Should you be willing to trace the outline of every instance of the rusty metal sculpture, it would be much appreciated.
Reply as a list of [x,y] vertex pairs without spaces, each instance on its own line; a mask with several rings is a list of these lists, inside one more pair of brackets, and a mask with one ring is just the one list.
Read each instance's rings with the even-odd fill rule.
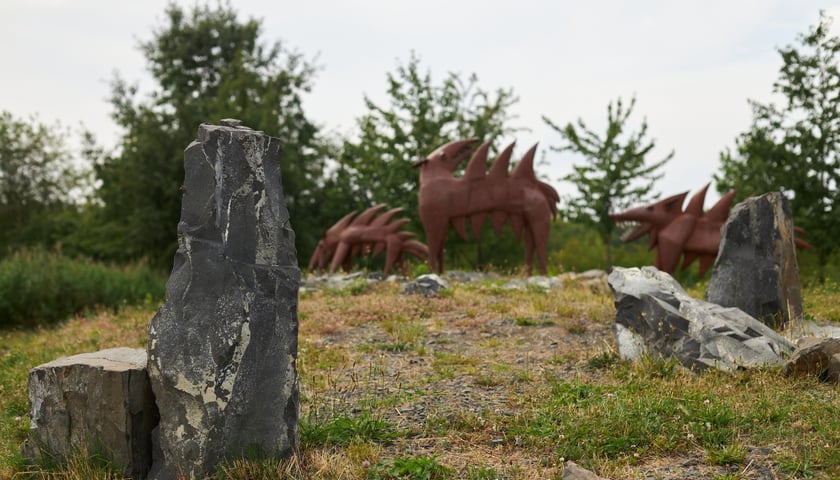
[[370,253],[372,257],[378,255],[386,250],[384,273],[388,275],[394,267],[402,264],[406,253],[424,261],[428,255],[428,249],[423,243],[410,239],[416,234],[405,231],[398,231],[410,220],[406,219],[391,220],[404,209],[398,208],[392,209],[377,216],[386,206],[380,204],[366,210],[357,216],[355,211],[348,214],[326,231],[316,247],[308,266],[310,271],[322,271],[329,267],[329,272],[334,273],[340,266],[346,271],[350,270],[353,260],[357,255]]
[[[647,233],[649,237],[649,249],[656,248],[655,266],[660,270],[673,274],[676,270],[681,257],[683,257],[682,269],[684,270],[699,258],[699,273],[701,277],[714,262],[719,249],[721,238],[721,228],[726,221],[736,192],[731,191],[722,196],[710,210],[703,212],[703,206],[709,183],[693,196],[683,211],[682,206],[688,192],[672,196],[645,206],[610,215],[612,221],[638,223],[637,227],[623,236],[622,240],[626,242],[634,241]],[[799,248],[813,248],[805,241],[798,237],[795,242]],[[798,233],[803,233],[802,229],[797,229]]]
[[467,240],[466,223],[469,217],[473,236],[478,239],[485,219],[490,215],[495,232],[499,234],[506,221],[510,220],[516,239],[524,237],[526,262],[529,275],[531,273],[534,253],[536,253],[541,274],[546,274],[546,251],[551,219],[556,213],[559,196],[554,188],[536,178],[533,167],[536,144],[530,149],[512,171],[507,173],[514,144],[503,149],[487,173],[486,168],[490,142],[481,144],[468,163],[463,176],[456,178],[453,173],[479,140],[475,138],[450,142],[438,148],[425,159],[416,162],[414,166],[420,168],[419,213],[429,249],[429,262],[431,270],[442,273],[444,240],[449,223],[462,239]]

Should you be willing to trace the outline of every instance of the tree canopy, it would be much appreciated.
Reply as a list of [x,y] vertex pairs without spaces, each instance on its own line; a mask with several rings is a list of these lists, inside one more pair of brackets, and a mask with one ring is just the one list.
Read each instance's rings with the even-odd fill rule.
[[[167,264],[176,247],[175,227],[179,219],[184,149],[195,137],[199,125],[203,122],[217,122],[223,118],[237,118],[250,127],[280,138],[283,145],[281,168],[287,204],[295,231],[310,232],[319,228],[318,183],[323,171],[324,157],[317,136],[318,128],[305,116],[300,95],[309,90],[315,68],[299,54],[287,50],[278,42],[263,45],[260,38],[262,26],[257,19],[241,20],[230,6],[196,6],[187,12],[174,3],[167,7],[165,24],[153,32],[152,38],[139,44],[156,85],[147,97],[138,100],[138,88],[117,76],[112,83],[111,101],[114,119],[124,132],[118,152],[97,165],[96,174],[102,185],[98,193],[103,204],[101,232],[114,241],[99,246],[104,257],[129,259],[147,255],[155,264]],[[305,252],[314,249],[315,235],[298,237],[298,248]]]
[[753,112],[751,127],[736,139],[734,151],[728,148],[721,153],[721,170],[715,177],[719,192],[738,189],[738,199],[771,191],[783,191],[790,199],[795,224],[808,230],[808,240],[816,247],[819,279],[824,279],[823,268],[840,243],[840,211],[836,207],[840,198],[837,188],[840,178],[838,159],[840,152],[840,58],[840,38],[830,35],[831,18],[821,12],[819,22],[806,34],[799,34],[796,45],[789,45],[778,49],[782,62],[777,79],[773,85],[773,92],[784,99],[781,105],[750,101]]
[[74,161],[74,155],[67,143],[67,130],[59,124],[45,125],[36,118],[24,119],[15,118],[10,112],[5,111],[0,114],[0,257],[7,248],[32,243],[38,243],[39,239],[31,237],[36,234],[49,235],[53,232],[45,232],[47,218],[66,208],[70,208],[83,199],[85,179],[80,167]]
[[[420,233],[421,227],[417,216],[418,194],[418,171],[410,166],[443,144],[456,139],[475,137],[485,140],[491,140],[511,134],[517,130],[510,124],[514,117],[509,110],[519,101],[512,89],[499,88],[491,92],[480,87],[475,73],[467,76],[452,72],[445,75],[441,81],[434,81],[431,72],[421,66],[420,60],[413,52],[408,61],[397,66],[395,71],[387,73],[387,103],[377,103],[365,96],[366,113],[357,119],[358,136],[343,143],[339,167],[335,178],[342,178],[341,183],[354,186],[347,194],[353,199],[353,209],[363,209],[378,203],[404,208],[412,222],[407,228]],[[516,245],[512,238],[495,239],[492,235],[483,235],[482,242],[494,246],[483,249],[481,244],[466,244],[454,235],[449,235],[446,250],[449,257],[458,257],[459,263],[479,268],[488,262],[500,263]],[[487,255],[488,250],[500,255]],[[499,149],[504,146],[493,144]]]
[[356,196],[361,206],[383,203],[415,212],[417,208],[417,171],[410,166],[413,162],[424,157],[444,143],[461,138],[476,137],[488,140],[514,132],[508,124],[512,117],[509,110],[518,100],[511,89],[499,89],[491,93],[479,88],[477,76],[471,75],[465,79],[459,74],[449,72],[439,84],[433,81],[430,71],[421,69],[419,58],[413,54],[406,63],[398,65],[395,72],[387,73],[387,105],[379,105],[365,95],[365,104],[368,111],[357,120],[359,130],[358,139],[345,141],[340,162],[357,189]]
[[637,101],[634,96],[626,107],[620,98],[607,104],[607,129],[602,136],[588,128],[581,118],[576,125],[569,123],[562,127],[543,115],[543,120],[562,137],[564,143],[551,149],[562,152],[568,151],[583,155],[585,163],[573,165],[573,171],[561,180],[573,183],[578,191],[578,196],[569,198],[566,207],[566,218],[593,227],[604,242],[606,262],[609,267],[612,263],[610,243],[616,227],[608,215],[638,203],[646,202],[653,198],[652,191],[654,183],[663,175],[657,171],[675,155],[673,151],[660,160],[648,164],[648,157],[655,146],[655,140],[646,140],[648,124],[644,119],[638,131],[628,131],[627,122]]

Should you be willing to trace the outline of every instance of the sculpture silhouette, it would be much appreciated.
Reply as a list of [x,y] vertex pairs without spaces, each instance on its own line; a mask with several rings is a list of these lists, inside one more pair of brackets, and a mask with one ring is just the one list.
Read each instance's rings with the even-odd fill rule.
[[[736,192],[733,190],[724,195],[720,199],[711,209],[704,213],[703,206],[709,183],[693,196],[683,211],[682,206],[688,192],[678,194],[642,207],[633,208],[610,216],[613,221],[640,223],[636,228],[622,237],[623,242],[631,242],[648,233],[650,249],[656,248],[655,266],[660,270],[673,274],[676,270],[681,256],[683,256],[683,271],[699,258],[699,273],[701,277],[714,262],[719,249],[721,238],[721,228],[726,221]],[[796,243],[799,248],[813,248],[805,241],[797,237]],[[800,229],[795,230],[800,233],[805,232]]]
[[487,216],[491,217],[495,233],[499,234],[506,220],[510,220],[517,241],[524,235],[526,263],[529,276],[532,270],[533,254],[537,254],[540,273],[546,274],[546,251],[551,218],[556,215],[559,196],[551,186],[536,179],[533,168],[533,160],[536,150],[536,144],[529,150],[509,175],[508,170],[513,144],[504,149],[486,173],[489,142],[481,144],[470,160],[461,178],[452,176],[457,167],[479,140],[474,138],[450,142],[438,148],[425,159],[416,162],[414,166],[420,168],[419,213],[428,244],[430,269],[439,273],[443,272],[444,239],[448,223],[466,241],[466,222],[469,217],[473,235],[477,240],[480,236],[481,228]]
[[334,273],[340,266],[346,271],[350,270],[353,258],[360,254],[370,253],[373,257],[386,250],[384,273],[388,275],[393,267],[401,265],[406,253],[423,260],[428,256],[428,249],[423,243],[410,239],[416,234],[398,230],[410,221],[406,219],[391,220],[404,209],[396,208],[376,216],[386,205],[379,204],[366,210],[357,216],[355,211],[348,214],[327,230],[319,241],[308,265],[309,271],[324,270],[329,263],[329,272]]

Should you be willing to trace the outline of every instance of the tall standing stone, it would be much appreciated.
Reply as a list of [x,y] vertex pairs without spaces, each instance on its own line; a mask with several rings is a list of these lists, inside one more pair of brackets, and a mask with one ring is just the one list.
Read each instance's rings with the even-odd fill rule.
[[802,302],[791,210],[786,198],[779,192],[771,192],[758,197],[752,197],[735,206],[722,230],[720,247],[706,291],[706,300],[727,307],[736,307],[771,327],[779,328],[802,316]]
[[294,244],[294,235],[284,201],[280,175],[280,149],[279,140],[240,125],[237,120],[222,120],[223,126],[200,125],[197,139],[185,149],[185,180],[178,234],[179,245],[167,286],[166,301],[151,322],[148,346],[149,375],[160,413],[159,429],[153,437],[155,447],[151,478],[171,479],[179,475],[200,478],[224,460],[254,454],[288,456],[297,444],[299,403],[296,367],[297,339],[297,301],[300,276]]

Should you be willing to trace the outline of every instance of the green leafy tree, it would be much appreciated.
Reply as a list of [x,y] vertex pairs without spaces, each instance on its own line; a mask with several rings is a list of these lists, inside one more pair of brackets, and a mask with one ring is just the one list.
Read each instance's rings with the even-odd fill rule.
[[738,189],[738,199],[771,191],[782,191],[790,198],[795,224],[808,230],[808,240],[815,246],[819,280],[825,280],[825,266],[840,243],[840,211],[837,207],[840,196],[837,189],[840,176],[837,157],[840,150],[840,71],[838,67],[840,38],[830,35],[831,18],[822,13],[818,24],[807,33],[798,36],[798,44],[777,49],[783,62],[772,91],[785,98],[782,105],[750,101],[753,111],[752,127],[737,138],[734,151],[727,148],[721,154],[721,170],[715,178],[719,192]]
[[34,118],[27,120],[17,119],[9,112],[3,111],[0,115],[0,250],[0,256],[10,248],[40,242],[39,233],[43,235],[51,234],[52,227],[50,220],[66,209],[73,209],[75,204],[82,198],[84,177],[81,169],[74,161],[74,154],[67,145],[67,130],[60,125],[47,126]]
[[[413,52],[407,63],[398,65],[395,72],[387,74],[387,104],[378,104],[366,96],[365,102],[368,112],[358,119],[358,140],[344,142],[339,170],[355,187],[351,194],[355,199],[352,208],[361,209],[378,203],[404,208],[414,220],[409,228],[420,232],[419,220],[416,216],[418,197],[418,172],[410,164],[428,155],[438,146],[453,140],[472,137],[490,140],[513,133],[517,130],[508,125],[513,118],[509,110],[518,100],[511,89],[499,89],[489,92],[479,87],[477,75],[465,77],[451,72],[439,82],[433,81],[430,71],[423,69]],[[451,236],[447,243],[447,253],[462,256],[459,248],[463,243]],[[491,257],[477,262],[492,261]]]
[[201,123],[216,123],[223,118],[238,118],[248,126],[279,138],[283,145],[281,166],[285,198],[297,236],[299,253],[305,254],[313,249],[320,226],[319,184],[324,168],[324,151],[317,137],[317,128],[304,114],[300,95],[308,90],[314,73],[314,67],[298,54],[286,50],[278,43],[267,45],[260,41],[261,25],[258,20],[240,20],[229,5],[197,6],[186,12],[174,3],[167,7],[165,24],[153,32],[152,38],[139,44],[157,85],[146,98],[138,99],[138,89],[117,76],[112,85],[113,118],[124,130],[119,151],[99,164],[95,171],[102,184],[98,194],[104,206],[98,236],[104,240],[98,247],[102,256],[123,259],[145,256],[158,265],[167,265],[176,247],[175,228],[179,217],[183,168],[183,150],[193,140]]
[[564,145],[551,148],[556,151],[568,151],[583,155],[585,163],[574,165],[572,172],[561,179],[570,182],[577,188],[579,195],[568,200],[566,211],[567,219],[580,222],[595,229],[605,246],[605,259],[608,267],[612,265],[611,241],[617,227],[610,218],[609,214],[652,199],[653,183],[663,175],[657,171],[675,155],[673,151],[660,160],[648,164],[647,158],[655,146],[655,141],[646,139],[648,125],[644,119],[638,131],[627,132],[627,122],[636,103],[635,96],[626,108],[621,99],[609,103],[607,109],[607,128],[603,135],[590,130],[580,118],[576,125],[569,123],[563,128],[543,115],[543,120],[564,139]]

